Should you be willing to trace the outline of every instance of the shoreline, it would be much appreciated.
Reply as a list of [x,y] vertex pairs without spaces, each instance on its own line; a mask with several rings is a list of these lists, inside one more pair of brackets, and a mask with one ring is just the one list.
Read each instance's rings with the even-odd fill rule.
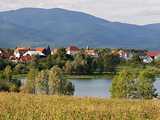
[[87,79],[87,80],[91,79],[95,79],[99,78],[104,79],[112,79],[113,78],[113,74],[104,73],[106,74],[101,73],[103,74],[95,74],[81,75],[65,75],[66,80],[67,79],[72,79],[70,80],[74,79],[78,79],[83,80]]
[[[104,73],[100,74],[95,74],[81,75],[64,75],[65,79],[73,79],[71,80],[76,79],[80,79],[82,80],[89,79],[87,80],[91,79],[95,79],[99,78],[106,79],[112,79],[113,78],[113,74],[109,73]],[[13,75],[13,77],[14,79],[25,78],[27,77],[27,74],[15,74],[17,75]]]

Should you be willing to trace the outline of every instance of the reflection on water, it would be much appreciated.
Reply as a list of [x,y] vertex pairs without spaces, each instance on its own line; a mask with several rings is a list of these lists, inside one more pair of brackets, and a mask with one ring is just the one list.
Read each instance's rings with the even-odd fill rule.
[[109,91],[111,83],[111,80],[101,79],[85,80],[80,80],[76,79],[78,80],[71,80],[71,81],[75,86],[75,91],[74,95],[77,96],[86,96],[101,97],[109,97],[110,95]]
[[[109,92],[111,85],[112,81],[108,79],[91,79],[93,80],[85,79],[78,79],[74,80],[69,80],[74,84],[75,88],[75,92],[74,95],[77,96],[84,96],[99,97],[110,97],[110,92]],[[156,83],[155,81],[154,85],[157,90],[157,91],[159,94],[160,96],[160,78],[156,78]],[[26,81],[26,78],[21,78],[22,85],[24,85]]]
[[[87,80],[89,79],[83,80],[77,79],[75,80],[70,80],[75,86],[75,91],[74,95],[77,96],[85,96],[100,97],[110,97],[110,92],[109,92],[112,81],[108,79],[97,79]],[[160,93],[160,78],[156,78],[156,82],[154,84],[155,88],[156,88],[158,93]]]
[[156,80],[154,84],[155,87],[159,95],[160,95],[160,78],[156,78]]

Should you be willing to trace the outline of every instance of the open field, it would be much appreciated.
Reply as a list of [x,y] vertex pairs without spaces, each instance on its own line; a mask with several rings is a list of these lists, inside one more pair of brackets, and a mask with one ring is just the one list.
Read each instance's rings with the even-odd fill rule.
[[96,98],[86,98],[76,97],[60,96],[62,97],[57,96],[35,95],[20,94],[10,93],[0,93],[0,120],[83,120],[137,120],[159,120],[160,118],[160,101],[156,100],[146,101],[134,100],[115,100],[109,99],[111,100]]

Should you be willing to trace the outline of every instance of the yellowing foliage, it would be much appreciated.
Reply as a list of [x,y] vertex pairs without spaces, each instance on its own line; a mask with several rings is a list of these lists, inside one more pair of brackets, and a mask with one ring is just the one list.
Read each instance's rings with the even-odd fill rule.
[[159,120],[160,118],[160,101],[156,100],[122,100],[114,99],[116,100],[111,99],[89,98],[74,97],[64,96],[58,96],[36,95],[22,94],[8,93],[0,93],[0,120]]

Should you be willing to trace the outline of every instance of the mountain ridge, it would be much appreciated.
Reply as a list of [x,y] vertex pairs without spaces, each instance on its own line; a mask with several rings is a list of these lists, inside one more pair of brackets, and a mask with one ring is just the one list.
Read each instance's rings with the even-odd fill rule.
[[[138,25],[123,23],[117,22],[113,22],[96,17],[85,13],[72,11],[59,8],[46,9],[40,8],[22,8],[20,9],[2,12],[0,12],[0,24],[3,24],[2,20],[3,21],[10,26],[14,26],[14,29],[8,29],[0,27],[0,46],[13,47],[17,44],[22,43],[27,41],[27,43],[33,46],[41,46],[49,44],[53,47],[64,47],[72,44],[81,47],[89,46],[92,47],[108,47],[117,48],[121,47],[126,48],[158,49],[159,48],[158,44],[160,44],[159,36],[160,32],[160,24]],[[10,41],[11,41],[9,45],[4,43],[4,39]],[[13,33],[17,31],[15,35]]]

